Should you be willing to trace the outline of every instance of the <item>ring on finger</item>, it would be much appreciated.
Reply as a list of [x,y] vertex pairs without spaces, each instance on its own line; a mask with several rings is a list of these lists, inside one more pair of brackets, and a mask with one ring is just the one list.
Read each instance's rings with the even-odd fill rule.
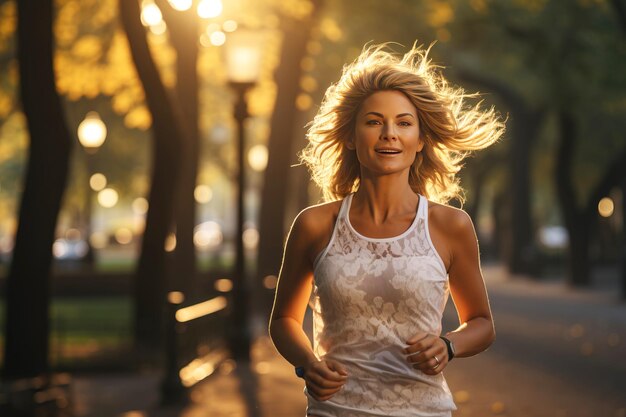
[[435,359],[437,363],[434,367],[430,368],[433,370],[439,367],[441,363],[437,356],[435,354],[434,359]]

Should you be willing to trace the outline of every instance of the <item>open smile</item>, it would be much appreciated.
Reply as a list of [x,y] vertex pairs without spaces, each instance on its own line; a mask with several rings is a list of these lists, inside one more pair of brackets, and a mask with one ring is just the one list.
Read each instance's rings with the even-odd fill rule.
[[384,155],[394,155],[399,154],[403,151],[393,148],[382,148],[378,149],[375,149],[376,153]]

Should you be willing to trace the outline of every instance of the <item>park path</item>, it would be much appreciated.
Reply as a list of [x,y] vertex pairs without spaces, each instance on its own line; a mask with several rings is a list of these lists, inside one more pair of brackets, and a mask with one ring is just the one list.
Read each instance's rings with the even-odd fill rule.
[[[617,279],[602,277],[593,289],[570,289],[561,281],[537,281],[521,277],[510,278],[500,266],[484,266],[484,275],[496,324],[497,340],[487,351],[474,357],[454,360],[444,372],[458,407],[453,417],[626,417],[626,303],[619,301]],[[236,364],[232,361],[224,362],[211,377],[194,387],[190,393],[190,403],[184,407],[158,407],[158,375],[75,377],[74,396],[77,417],[304,417],[306,404],[303,392],[303,381],[294,376],[292,367],[278,354],[264,331],[267,318],[258,318],[256,324],[258,336],[252,348],[252,364]],[[453,305],[449,302],[444,315],[444,331],[456,327],[457,320]]]

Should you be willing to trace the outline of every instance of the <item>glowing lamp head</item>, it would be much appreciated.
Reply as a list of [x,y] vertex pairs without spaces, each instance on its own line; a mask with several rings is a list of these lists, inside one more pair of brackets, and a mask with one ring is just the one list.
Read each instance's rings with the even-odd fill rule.
[[229,80],[234,83],[255,83],[259,80],[262,54],[262,44],[263,38],[260,34],[250,30],[238,29],[228,35],[225,45],[225,56]]

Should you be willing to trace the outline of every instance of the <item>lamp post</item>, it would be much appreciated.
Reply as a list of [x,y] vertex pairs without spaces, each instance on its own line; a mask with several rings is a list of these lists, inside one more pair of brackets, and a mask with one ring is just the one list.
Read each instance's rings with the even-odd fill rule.
[[85,205],[85,239],[88,249],[84,259],[89,266],[93,266],[94,262],[94,255],[92,246],[90,241],[91,229],[91,223],[92,201],[90,179],[94,172],[92,157],[98,149],[105,141],[107,132],[106,126],[96,111],[90,111],[85,117],[78,127],[77,133],[79,141],[86,152],[86,163],[88,179],[87,182],[87,189]]
[[245,146],[244,131],[244,121],[248,116],[247,103],[245,99],[245,93],[258,81],[260,69],[261,49],[259,35],[250,30],[240,29],[228,35],[225,45],[225,56],[230,86],[236,94],[236,102],[234,110],[234,116],[238,126],[237,159],[238,174],[237,179],[237,188],[236,253],[232,294],[233,310],[232,325],[229,342],[232,355],[237,360],[250,360],[250,333],[248,316],[249,312],[249,287],[245,272],[245,257],[243,237],[244,211],[245,172],[244,157]]

